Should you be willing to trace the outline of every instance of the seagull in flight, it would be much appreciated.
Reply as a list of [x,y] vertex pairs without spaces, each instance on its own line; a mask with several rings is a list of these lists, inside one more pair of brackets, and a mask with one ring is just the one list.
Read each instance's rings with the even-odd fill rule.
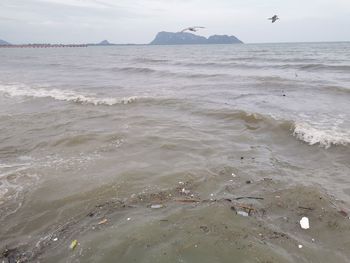
[[188,31],[196,32],[200,29],[204,29],[206,27],[197,26],[193,26],[195,27],[190,27],[186,28],[181,31],[182,33]]
[[268,20],[272,20],[272,23],[274,23],[280,18],[276,15],[272,16],[274,17],[268,18]]

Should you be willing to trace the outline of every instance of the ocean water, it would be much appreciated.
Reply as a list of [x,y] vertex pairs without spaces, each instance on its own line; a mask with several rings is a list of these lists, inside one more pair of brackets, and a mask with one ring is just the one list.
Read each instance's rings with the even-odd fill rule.
[[[22,262],[350,262],[350,82],[350,43],[294,43],[288,44],[207,45],[200,46],[144,46],[32,49],[0,49],[0,248],[4,262],[18,259]],[[303,230],[298,223],[303,216],[310,218],[310,229]],[[79,242],[75,249],[68,248],[73,239]]]

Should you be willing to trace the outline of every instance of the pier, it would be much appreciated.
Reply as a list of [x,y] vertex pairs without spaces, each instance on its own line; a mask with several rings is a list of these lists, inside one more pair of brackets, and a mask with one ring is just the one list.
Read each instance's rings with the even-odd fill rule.
[[22,45],[0,45],[0,48],[77,48],[88,47],[88,45],[86,44],[24,44]]

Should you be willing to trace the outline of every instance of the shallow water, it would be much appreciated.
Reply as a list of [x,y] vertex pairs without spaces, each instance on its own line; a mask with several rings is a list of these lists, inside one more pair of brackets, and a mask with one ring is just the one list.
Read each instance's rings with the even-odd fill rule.
[[[0,49],[0,241],[4,260],[54,262],[176,262],[349,262],[350,222],[349,218],[350,186],[350,43],[310,43],[306,44],[274,44],[252,45],[102,47],[48,49]],[[310,217],[311,229],[302,231],[298,221],[304,216]],[[70,250],[69,245],[75,238],[80,243],[75,250]],[[240,210],[250,212],[248,218],[237,214]],[[238,197],[259,197],[259,199],[234,199]],[[150,206],[160,204],[161,208],[155,209]]]

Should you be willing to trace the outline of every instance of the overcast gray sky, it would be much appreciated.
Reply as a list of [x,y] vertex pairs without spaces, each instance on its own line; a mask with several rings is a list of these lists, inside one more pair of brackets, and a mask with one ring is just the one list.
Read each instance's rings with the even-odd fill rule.
[[[15,43],[41,42],[62,43],[78,43],[97,42],[106,39],[114,43],[149,43],[158,31],[178,31],[185,27],[197,25],[208,27],[198,34],[206,36],[213,34],[222,34],[235,35],[243,41],[249,43],[274,42],[327,41],[350,41],[350,0],[0,0],[0,39]],[[281,20],[274,24],[267,20],[267,17],[278,14]]]

